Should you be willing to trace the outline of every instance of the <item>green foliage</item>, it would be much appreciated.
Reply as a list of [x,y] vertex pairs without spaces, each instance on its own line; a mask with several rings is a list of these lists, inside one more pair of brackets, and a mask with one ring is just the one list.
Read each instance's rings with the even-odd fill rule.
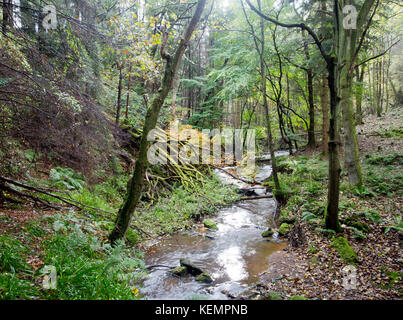
[[358,240],[362,240],[366,239],[366,237],[363,231],[355,227],[351,226],[349,227],[348,228],[354,232],[353,234],[353,238]]
[[377,131],[377,134],[382,137],[389,138],[402,138],[403,136],[403,129],[402,127],[398,128],[394,127],[392,127],[388,129],[390,130],[383,130]]
[[289,300],[307,300],[309,299],[303,296],[295,295],[294,295],[292,296],[291,296]]
[[65,188],[69,190],[78,190],[82,189],[84,183],[84,179],[82,174],[76,172],[70,168],[66,168],[56,167],[51,169],[49,177],[50,182],[52,186]]
[[127,249],[122,241],[112,248],[109,244],[102,244],[100,240],[89,232],[83,232],[81,224],[73,223],[78,219],[72,218],[66,220],[61,217],[55,221],[54,226],[64,226],[64,228],[56,228],[58,231],[53,238],[44,243],[45,253],[45,263],[56,267],[57,273],[57,289],[46,293],[46,298],[57,299],[82,299],[86,300],[99,299],[138,299],[139,297],[133,293],[129,283],[138,281],[139,277],[143,275],[144,269],[144,264],[139,254]]
[[391,154],[385,154],[387,155],[381,154],[376,154],[369,156],[367,156],[365,161],[369,164],[376,165],[388,165],[386,166],[393,165],[403,165],[403,154],[395,153]]
[[278,293],[274,291],[270,291],[267,296],[267,298],[266,296],[267,300],[282,300],[282,296]]
[[15,273],[0,273],[0,300],[13,300],[30,299],[34,299],[38,298],[39,290],[34,286],[32,282],[24,279],[21,279],[19,275]]
[[0,238],[0,271],[3,272],[5,271],[13,273],[20,272],[27,272],[30,270],[30,266],[25,262],[25,255],[27,248],[18,240],[10,237],[6,235],[2,235]]
[[373,222],[377,223],[381,223],[382,222],[382,218],[381,217],[377,211],[373,209],[369,209],[361,212],[365,215],[366,219],[368,219]]
[[352,193],[353,194],[360,197],[375,197],[376,195],[376,193],[370,190],[370,189],[363,185],[359,186],[354,186],[351,191]]
[[186,190],[183,186],[175,185],[172,191],[167,192],[155,201],[154,205],[146,208],[147,209],[139,208],[136,212],[135,222],[147,229],[152,230],[158,233],[171,233],[186,226],[190,226],[191,221],[188,219],[194,219],[201,220],[202,215],[213,215],[219,207],[240,199],[240,196],[233,187],[223,186],[219,180],[213,175],[208,175],[203,182],[194,183],[193,190]]
[[322,228],[323,227],[319,227],[314,230],[322,233],[326,235],[334,235],[337,233],[334,230]]
[[397,230],[395,231],[403,232],[403,222],[401,216],[396,216],[395,219],[394,223],[389,225],[386,227],[384,232],[387,233],[392,229]]

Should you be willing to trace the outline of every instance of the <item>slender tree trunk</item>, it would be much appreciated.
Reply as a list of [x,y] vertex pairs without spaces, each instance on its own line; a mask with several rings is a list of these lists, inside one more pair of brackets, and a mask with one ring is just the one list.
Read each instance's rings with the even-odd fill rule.
[[114,245],[118,239],[124,238],[129,227],[132,216],[140,198],[146,170],[148,166],[147,153],[149,143],[147,137],[151,130],[155,128],[161,108],[172,87],[173,81],[180,62],[187,46],[205,7],[206,0],[198,0],[196,9],[191,21],[182,39],[179,44],[173,57],[167,55],[164,51],[165,43],[162,47],[161,54],[167,62],[164,75],[159,93],[155,97],[147,111],[142,134],[138,156],[135,166],[134,172],[132,177],[128,184],[128,188],[124,203],[118,214],[114,229],[109,236],[109,240]]
[[377,63],[377,99],[378,97],[377,106],[377,117],[381,117],[382,115],[382,60],[379,60]]
[[340,226],[338,218],[340,175],[341,171],[339,157],[339,147],[341,143],[339,129],[339,108],[340,103],[337,92],[339,91],[339,87],[336,75],[337,64],[336,64],[333,59],[327,62],[328,74],[328,83],[330,91],[330,108],[329,131],[329,170],[328,193],[327,209],[325,213],[325,224],[326,228],[331,230],[340,231]]
[[324,73],[322,76],[321,100],[322,112],[323,117],[322,134],[323,138],[322,139],[322,153],[327,156],[328,150],[328,144],[329,136],[328,138],[329,122],[329,94],[328,79],[326,74]]
[[173,82],[172,97],[172,117],[175,119],[177,116],[177,108],[176,103],[177,99],[178,85],[178,80],[176,75]]
[[120,116],[121,104],[122,86],[122,81],[123,77],[122,72],[123,67],[121,65],[119,68],[119,75],[118,94],[117,101],[116,114],[116,118],[115,120],[116,126],[119,126]]
[[372,83],[373,97],[372,110],[372,114],[375,115],[379,107],[378,106],[378,102],[379,102],[378,98],[377,79],[377,66],[376,68],[377,62],[374,62],[372,65]]
[[[308,97],[309,109],[309,116],[310,122],[309,120],[308,135],[308,141],[307,146],[312,148],[313,146],[314,148],[316,143],[315,138],[315,110],[314,101],[313,82],[313,78],[314,78],[312,69],[308,68],[307,70],[306,68],[307,78]],[[303,31],[304,43],[304,50],[307,61],[309,62],[310,59],[310,55],[307,40],[304,32]]]
[[356,106],[356,113],[355,118],[356,120],[356,124],[359,125],[363,124],[362,105],[362,99],[363,91],[364,83],[363,85],[365,70],[365,65],[364,65],[360,68],[359,66],[356,70],[356,81],[357,81],[355,94]]
[[13,5],[12,0],[3,0],[3,12],[2,31],[4,35],[7,31],[8,25],[11,29],[13,25],[13,14],[12,16],[13,10]]
[[[280,184],[278,177],[277,161],[276,160],[274,150],[272,134],[271,122],[269,106],[267,98],[266,67],[264,61],[265,43],[264,24],[264,20],[262,17],[260,20],[261,44],[260,55],[261,81],[263,100],[263,105],[265,113],[267,130],[268,138],[268,146],[271,158],[272,168],[272,174],[275,187],[275,196],[278,201],[282,203],[283,197]],[[259,10],[261,10],[261,1],[259,0],[258,1]]]
[[130,99],[131,81],[131,79],[132,65],[130,65],[128,78],[127,89],[126,106],[125,117],[127,121],[128,118],[128,114]]

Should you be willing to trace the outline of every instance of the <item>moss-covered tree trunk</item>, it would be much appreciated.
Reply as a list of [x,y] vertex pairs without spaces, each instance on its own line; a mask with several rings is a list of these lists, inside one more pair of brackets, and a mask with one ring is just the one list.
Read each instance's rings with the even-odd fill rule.
[[[353,93],[353,80],[355,64],[362,41],[362,34],[365,24],[370,23],[366,21],[375,0],[366,0],[359,11],[355,27],[347,28],[343,25],[342,16],[339,16],[339,29],[337,54],[339,67],[341,108],[343,115],[344,141],[345,165],[348,172],[349,183],[353,186],[358,186],[362,184],[362,177],[355,120],[354,112]],[[345,0],[337,2],[339,6],[340,13],[346,5],[354,5],[353,0]]]
[[363,82],[364,78],[365,71],[365,67],[363,64],[363,66],[356,68],[356,82],[357,80],[355,93],[356,109],[356,113],[355,117],[356,121],[356,124],[359,125],[363,124],[362,103],[363,88],[364,88]]
[[329,167],[328,196],[327,208],[325,215],[325,225],[327,229],[338,231],[340,230],[338,216],[340,173],[341,171],[339,157],[340,139],[339,120],[340,100],[338,96],[339,88],[337,73],[337,65],[334,58],[329,58],[327,62],[328,76],[328,83],[330,95],[330,107],[329,130],[329,140],[328,145]]
[[126,105],[125,118],[127,121],[128,117],[128,114],[130,99],[131,81],[132,65],[133,64],[130,64],[128,78],[127,88]]
[[[315,138],[315,109],[314,102],[313,81],[314,77],[313,73],[312,68],[308,67],[306,70],[307,76],[308,99],[309,107],[309,120],[308,135],[308,139],[307,146],[312,148],[313,146],[314,148],[316,143]],[[307,61],[309,64],[310,59],[310,55],[308,46],[308,42],[305,36],[305,34],[303,31],[304,39],[304,50]]]
[[116,126],[119,126],[120,116],[121,104],[122,88],[123,72],[122,74],[123,65],[119,66],[119,73],[118,92],[116,109],[116,115],[115,122]]
[[126,195],[123,205],[119,211],[114,228],[108,238],[113,245],[119,239],[124,238],[129,226],[132,216],[140,198],[146,170],[148,166],[147,154],[149,142],[147,138],[150,131],[155,128],[161,108],[172,87],[174,77],[176,73],[183,55],[193,33],[205,7],[206,0],[198,0],[195,12],[189,25],[173,57],[165,53],[165,47],[166,43],[162,45],[161,54],[166,60],[166,64],[164,76],[160,89],[157,95],[153,100],[147,111],[145,120],[137,159],[133,175],[128,185],[128,189]]
[[322,128],[322,153],[327,156],[328,150],[328,143],[329,137],[328,139],[329,121],[329,94],[328,79],[326,74],[323,74],[322,79],[321,97],[322,117],[323,121]]

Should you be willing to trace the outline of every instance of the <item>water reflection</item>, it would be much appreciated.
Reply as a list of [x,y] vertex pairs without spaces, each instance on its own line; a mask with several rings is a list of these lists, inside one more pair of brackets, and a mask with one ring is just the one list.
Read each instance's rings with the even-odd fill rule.
[[227,276],[230,280],[235,281],[239,281],[244,279],[248,277],[248,273],[245,269],[245,266],[243,258],[241,253],[241,249],[237,246],[233,246],[223,251],[218,254],[218,262],[225,270]]

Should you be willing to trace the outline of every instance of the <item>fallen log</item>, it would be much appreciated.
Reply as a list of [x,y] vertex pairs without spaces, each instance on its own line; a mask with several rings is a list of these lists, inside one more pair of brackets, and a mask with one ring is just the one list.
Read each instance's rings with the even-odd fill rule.
[[220,167],[214,166],[212,166],[216,169],[220,170],[234,178],[248,184],[252,184],[252,185],[256,184],[256,182],[244,179],[239,177],[224,169]]
[[273,197],[272,193],[271,195],[254,196],[248,197],[243,197],[239,200],[254,200],[258,199],[273,198]]

